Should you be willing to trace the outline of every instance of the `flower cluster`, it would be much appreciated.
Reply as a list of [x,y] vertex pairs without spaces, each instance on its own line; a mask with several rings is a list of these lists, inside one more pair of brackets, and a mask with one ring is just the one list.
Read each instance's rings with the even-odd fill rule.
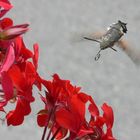
[[[31,111],[30,103],[34,101],[34,97],[32,95],[32,89],[33,85],[37,85],[40,89],[38,82],[39,78],[37,71],[38,55],[38,45],[34,43],[34,52],[32,52],[28,49],[26,47],[24,43],[23,39],[21,35],[25,33],[28,29],[28,24],[17,25],[13,25],[13,23],[12,19],[8,18],[7,18],[0,19],[0,76],[1,82],[0,97],[0,110],[6,113],[6,118],[8,126],[9,125],[21,125],[24,119],[24,116],[28,115]],[[10,10],[12,6],[8,0],[1,0],[0,3],[1,10],[0,13],[0,17],[2,18],[3,17],[6,12]],[[15,108],[14,109],[7,112],[4,108],[4,107],[9,104],[15,104]],[[29,59],[32,59],[32,62],[29,61]]]
[[[38,89],[38,90],[42,91],[42,85],[45,89],[45,93],[40,95],[40,101],[44,103],[44,108],[37,112],[37,122],[40,127],[44,127],[44,131],[42,136],[42,140],[46,139],[44,138],[50,139],[50,135],[52,139],[79,140],[115,140],[112,133],[112,128],[114,120],[113,110],[110,106],[104,103],[101,108],[103,113],[100,112],[92,97],[81,91],[81,88],[72,85],[69,80],[63,80],[57,75],[59,74],[54,74],[52,80],[46,80],[40,77],[37,71],[38,66],[39,48],[38,44],[33,44],[33,51],[29,50],[24,43],[22,35],[28,31],[28,24],[14,25],[13,20],[9,18],[2,18],[12,7],[11,3],[7,0],[0,0],[0,112],[5,114],[4,120],[7,120],[7,125],[11,125],[16,126],[22,124],[25,116],[29,115],[31,112],[31,108],[30,104],[35,100],[32,90],[35,85]],[[6,110],[8,105],[14,108],[11,110]],[[86,118],[86,114],[87,110],[90,117],[89,119]]]
[[[103,115],[100,115],[99,110],[91,96],[90,96],[85,93],[80,91],[80,87],[73,86],[70,82],[69,80],[63,80],[56,74],[53,75],[53,79],[52,81],[42,80],[42,84],[46,87],[45,96],[40,95],[42,100],[43,101],[45,105],[44,109],[43,109],[38,112],[37,121],[39,126],[45,126],[45,127],[50,129],[50,131],[56,139],[61,139],[65,137],[69,140],[78,139],[87,140],[116,140],[113,138],[112,131],[112,127],[114,119],[112,108],[105,103],[102,105]],[[88,103],[88,109],[90,116],[90,120],[87,120],[85,115],[86,111],[86,106]]]

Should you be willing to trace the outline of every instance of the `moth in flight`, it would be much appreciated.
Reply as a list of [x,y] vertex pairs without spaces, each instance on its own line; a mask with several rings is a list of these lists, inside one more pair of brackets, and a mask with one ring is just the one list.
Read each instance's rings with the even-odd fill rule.
[[116,43],[131,59],[135,64],[139,64],[140,66],[140,51],[137,50],[130,45],[129,44],[126,40],[122,39],[122,36],[127,33],[127,23],[121,22],[123,21],[118,20],[118,22],[111,25],[106,32],[107,33],[101,34],[103,33],[95,33],[91,36],[93,37],[83,36],[83,38],[87,40],[94,41],[98,42],[100,45],[100,49],[96,56],[95,57],[96,62],[100,57],[100,53],[101,51],[106,49],[109,48],[115,51],[117,51],[117,50],[113,48]]

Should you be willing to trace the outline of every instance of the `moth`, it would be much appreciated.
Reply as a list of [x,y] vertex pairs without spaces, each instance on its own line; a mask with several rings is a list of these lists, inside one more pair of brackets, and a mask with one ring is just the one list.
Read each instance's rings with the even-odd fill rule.
[[104,34],[100,33],[95,33],[91,36],[93,37],[83,36],[84,39],[97,42],[98,44],[99,42],[100,48],[100,49],[96,56],[95,57],[96,62],[100,57],[101,54],[100,53],[101,51],[106,49],[109,48],[115,51],[118,51],[112,47],[114,47],[114,45],[115,45],[119,46],[131,59],[134,63],[140,65],[140,50],[136,50],[136,48],[133,48],[126,40],[122,39],[122,35],[123,37],[127,32],[128,31],[127,28],[127,23],[121,22],[123,21],[118,20],[118,22],[111,25],[108,29]]

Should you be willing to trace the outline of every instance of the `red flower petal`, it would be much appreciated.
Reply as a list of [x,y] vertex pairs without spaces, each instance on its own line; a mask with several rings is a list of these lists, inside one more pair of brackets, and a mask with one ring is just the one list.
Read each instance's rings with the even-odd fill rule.
[[20,37],[15,38],[15,47],[14,45],[15,49],[16,61],[20,62],[20,61],[24,62],[25,61],[29,58],[32,58],[33,56],[32,52],[28,49],[26,47],[23,41],[22,37],[18,36]]
[[89,111],[93,117],[98,116],[99,115],[99,111],[96,105],[94,104],[90,104],[88,108]]
[[77,114],[76,118],[77,117],[80,119],[78,120],[82,122],[85,118],[85,103],[81,101],[81,100],[78,95],[73,95],[71,98],[69,107],[70,107],[71,112],[75,114],[76,116]]
[[0,23],[1,28],[4,29],[12,26],[13,24],[13,23],[12,19],[8,18],[5,18],[1,20]]
[[22,124],[24,119],[24,116],[21,116],[20,111],[19,113],[15,113],[14,109],[13,111],[10,111],[6,116],[7,120],[7,124],[8,126],[11,125],[16,126]]
[[6,117],[7,119],[7,124],[10,125],[16,126],[22,124],[24,120],[24,116],[28,115],[31,111],[30,104],[30,102],[29,102],[22,97],[19,97],[17,101],[16,109],[12,111],[9,112]]
[[79,123],[76,122],[78,121],[76,117],[77,116],[75,116],[70,112],[66,110],[62,109],[56,112],[56,120],[60,126],[61,126],[65,128],[70,130],[71,131],[76,133],[78,131],[79,127]]
[[112,108],[105,103],[102,105],[102,110],[104,111],[103,116],[105,118],[106,122],[107,128],[112,128],[114,120],[114,116]]
[[17,65],[14,65],[9,69],[8,73],[12,80],[15,87],[20,91],[24,91],[25,88],[26,90],[26,81],[22,73]]
[[34,44],[33,49],[34,47],[34,51],[33,62],[34,63],[36,70],[38,66],[38,62],[39,52],[39,48],[38,44]]
[[9,76],[6,72],[3,72],[2,75],[2,86],[6,100],[9,100],[13,98],[13,85],[12,81]]
[[47,110],[42,110],[38,112],[37,118],[37,122],[40,127],[46,126],[48,124],[47,119],[48,121],[48,114]]
[[26,76],[25,77],[27,81],[26,81],[28,85],[28,86],[32,86],[34,83],[36,79],[36,73],[35,68],[31,62],[26,62],[25,72]]

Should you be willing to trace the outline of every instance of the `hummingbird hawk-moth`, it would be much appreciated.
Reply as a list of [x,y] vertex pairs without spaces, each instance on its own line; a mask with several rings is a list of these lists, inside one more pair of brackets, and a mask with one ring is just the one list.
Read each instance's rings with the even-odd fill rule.
[[100,49],[95,58],[96,62],[100,57],[100,55],[101,51],[106,49],[109,48],[115,51],[117,51],[114,47],[115,45],[125,52],[129,57],[136,65],[140,66],[140,49],[138,47],[134,47],[130,41],[128,41],[121,37],[126,33],[127,33],[127,23],[121,22],[123,21],[118,20],[118,22],[111,25],[106,32],[101,32],[103,31],[94,32],[92,33],[88,31],[88,32],[83,31],[85,32],[77,33],[76,32],[72,35],[71,42],[71,43],[75,43],[80,41],[80,42],[85,40],[89,40],[94,41],[100,44]]

